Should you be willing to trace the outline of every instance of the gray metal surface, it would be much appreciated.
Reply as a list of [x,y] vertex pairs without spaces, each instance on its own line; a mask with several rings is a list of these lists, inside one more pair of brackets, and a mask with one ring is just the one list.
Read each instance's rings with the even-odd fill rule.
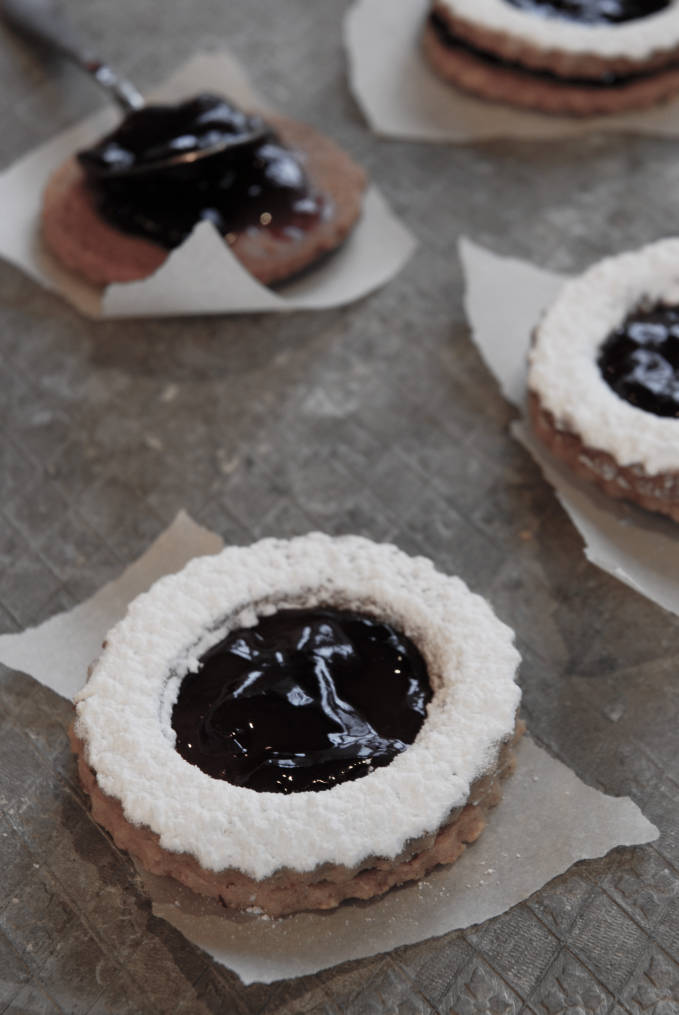
[[[578,270],[600,255],[679,231],[679,171],[674,142],[619,138],[458,148],[381,142],[369,134],[346,89],[339,38],[344,5],[334,0],[206,0],[189,4],[88,1],[69,5],[94,44],[146,88],[194,50],[229,44],[246,61],[261,89],[286,110],[332,131],[367,167],[422,243],[416,257],[396,281],[353,308],[321,314],[105,324],[90,324],[7,265],[0,265],[0,629],[16,630],[80,601],[142,550],[182,506],[230,542],[321,529],[360,532],[431,556],[441,568],[461,574],[516,629],[523,656],[524,714],[535,737],[589,782],[613,794],[630,794],[662,831],[657,843],[581,864],[505,915],[480,927],[288,983],[246,987],[152,915],[128,862],[90,820],[66,742],[70,707],[22,674],[0,674],[0,1011],[85,1013],[186,1012],[441,1015],[579,1015],[670,1015],[679,1011],[679,683],[679,622],[587,564],[574,531],[529,458],[507,435],[509,411],[467,337],[455,245],[458,233],[560,270]],[[4,36],[0,50],[0,153],[5,164],[100,101],[76,71],[55,63],[45,64]]]

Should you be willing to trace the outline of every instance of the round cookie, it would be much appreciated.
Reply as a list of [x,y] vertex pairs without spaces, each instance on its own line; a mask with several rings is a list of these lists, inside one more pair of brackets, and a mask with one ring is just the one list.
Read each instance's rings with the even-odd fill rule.
[[[291,235],[273,232],[262,225],[228,236],[230,248],[246,269],[264,285],[279,283],[301,272],[342,244],[360,216],[366,180],[364,171],[335,143],[309,126],[286,118],[272,116],[267,119],[284,144],[298,153],[312,186],[326,198],[326,208],[322,218],[308,229]],[[169,250],[141,236],[126,233],[108,223],[99,215],[83,172],[75,159],[70,159],[49,178],[44,195],[42,214],[42,234],[47,247],[67,267],[99,286],[143,279],[158,269],[169,255]]]
[[[125,619],[112,630],[77,702],[73,736],[81,777],[91,797],[94,817],[151,872],[171,875],[198,892],[211,895],[236,908],[256,906],[273,916],[308,908],[331,908],[346,898],[370,898],[455,858],[483,829],[486,811],[499,800],[502,779],[511,772],[519,692],[514,679],[519,659],[510,632],[460,580],[439,574],[430,562],[360,538],[313,534],[288,541],[269,540],[193,561],[180,574],[163,579],[131,605]],[[289,608],[304,609],[321,605],[358,611],[394,625],[414,642],[425,661],[433,696],[417,739],[385,766],[326,790],[289,793],[260,792],[210,776],[176,752],[171,718],[182,680],[206,651],[233,629],[253,627],[259,619]]]
[[659,103],[679,92],[679,5],[673,0],[665,8],[650,15],[618,23],[582,23],[560,16],[547,16],[539,4],[520,6],[505,0],[435,0],[424,30],[423,44],[426,56],[436,71],[449,82],[485,98],[554,114],[581,115],[609,114]]
[[528,380],[530,413],[536,433],[552,452],[583,478],[593,481],[610,496],[628,500],[679,521],[679,356],[673,347],[679,346],[679,325],[675,327],[679,297],[679,239],[667,239],[635,251],[601,261],[578,278],[567,283],[536,329],[530,359]]

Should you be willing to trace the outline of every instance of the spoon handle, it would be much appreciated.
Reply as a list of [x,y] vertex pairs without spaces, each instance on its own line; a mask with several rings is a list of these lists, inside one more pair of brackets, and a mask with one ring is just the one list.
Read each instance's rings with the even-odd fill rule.
[[127,80],[119,76],[105,63],[96,57],[78,37],[75,30],[60,10],[56,0],[0,0],[0,13],[6,22],[20,33],[48,46],[84,70],[127,112],[144,106],[144,99],[137,89]]

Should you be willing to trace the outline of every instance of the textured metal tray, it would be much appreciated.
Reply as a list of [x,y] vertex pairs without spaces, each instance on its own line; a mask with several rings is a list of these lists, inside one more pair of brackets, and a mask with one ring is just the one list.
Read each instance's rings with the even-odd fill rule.
[[[578,538],[530,459],[506,434],[510,413],[467,337],[455,247],[461,231],[501,252],[533,258],[558,270],[574,270],[607,253],[679,231],[676,144],[611,136],[544,145],[502,143],[464,148],[383,142],[369,135],[347,91],[339,36],[344,5],[334,0],[204,0],[199,4],[73,2],[69,5],[91,38],[144,87],[196,50],[228,44],[246,61],[262,90],[286,110],[332,131],[367,167],[422,243],[418,254],[397,280],[353,308],[321,314],[92,325],[8,266],[0,264],[0,629],[18,630],[82,599],[141,551],[182,506],[231,542],[319,529],[360,532],[430,556],[443,569],[461,574],[516,629],[523,656],[524,715],[534,736],[587,781],[613,794],[630,794],[662,831],[657,843],[577,866],[511,912],[480,927],[288,983],[246,987],[152,915],[128,861],[90,821],[66,742],[70,707],[22,674],[0,672],[0,1012],[128,1012],[343,1013],[665,1015],[679,1011],[679,684],[679,622],[587,564]],[[0,51],[0,156],[5,164],[96,104],[98,97],[73,70],[37,59],[3,35]]]

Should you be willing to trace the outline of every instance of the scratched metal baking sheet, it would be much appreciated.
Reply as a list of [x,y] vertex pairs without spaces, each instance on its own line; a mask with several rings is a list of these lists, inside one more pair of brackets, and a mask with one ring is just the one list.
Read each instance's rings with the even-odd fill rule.
[[[577,535],[527,454],[506,432],[512,414],[467,337],[456,243],[461,232],[496,251],[571,273],[605,254],[679,231],[677,147],[661,140],[599,136],[547,144],[506,142],[464,147],[379,141],[369,134],[347,90],[339,31],[346,4],[337,0],[204,0],[199,4],[71,2],[68,7],[100,49],[145,87],[198,49],[230,45],[276,104],[329,130],[360,158],[422,246],[404,272],[383,290],[348,309],[288,316],[92,324],[8,266],[0,265],[0,630],[15,631],[76,603],[114,576],[184,507],[231,543],[316,529],[361,532],[427,555],[489,597],[499,614],[516,628],[523,657],[524,713],[534,737],[595,787],[632,797],[662,832],[657,842],[579,865],[506,915],[478,927],[294,981],[246,987],[152,914],[130,864],[91,823],[67,748],[68,705],[21,674],[0,671],[0,1011],[36,1013],[227,1012],[237,1015],[465,1015],[473,1013],[553,1015],[665,1015],[679,1010],[679,621],[585,562]],[[97,105],[99,95],[73,70],[37,59],[3,35],[0,47],[0,161],[4,165]]]

